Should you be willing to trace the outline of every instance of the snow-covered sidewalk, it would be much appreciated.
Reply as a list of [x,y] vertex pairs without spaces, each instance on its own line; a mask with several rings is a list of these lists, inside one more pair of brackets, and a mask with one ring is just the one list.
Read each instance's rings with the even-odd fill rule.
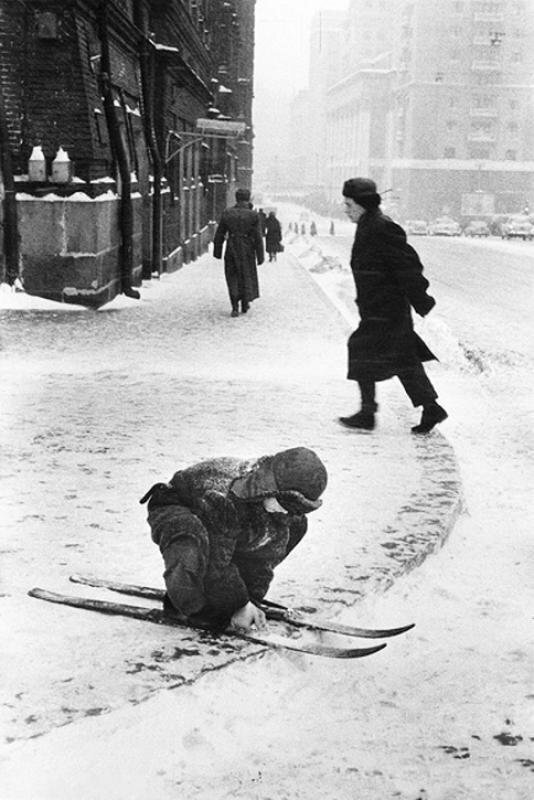
[[[0,780],[6,800],[123,800],[195,798],[370,800],[526,800],[529,774],[526,626],[525,584],[526,531],[517,511],[524,499],[521,482],[503,505],[503,523],[496,527],[479,464],[483,424],[464,408],[472,377],[446,366],[440,373],[453,413],[444,430],[416,442],[409,432],[411,410],[395,385],[383,386],[380,426],[371,436],[343,430],[335,424],[336,414],[354,410],[354,389],[344,379],[346,320],[337,315],[288,247],[288,256],[261,268],[262,297],[246,316],[231,321],[219,264],[207,256],[145,292],[141,303],[111,315],[84,314],[81,340],[72,314],[65,322],[58,358],[50,357],[49,342],[57,343],[58,327],[40,322],[41,353],[28,332],[29,368],[17,364],[21,322],[13,319],[5,360],[11,369],[2,424],[10,467],[4,489],[17,549],[8,557],[3,602],[5,618],[20,622],[7,663],[9,701],[5,718],[16,737],[45,732],[42,737],[3,748]],[[310,519],[310,535],[278,572],[271,596],[340,614],[340,619],[372,625],[415,621],[418,627],[376,656],[349,664],[242,649],[230,658],[198,652],[198,643],[182,643],[175,632],[44,605],[25,598],[25,590],[36,581],[64,589],[68,572],[112,570],[114,577],[147,583],[158,583],[161,567],[139,517],[136,499],[152,481],[168,477],[176,467],[212,454],[251,455],[295,444],[313,446],[327,461],[330,477],[325,506]],[[464,517],[446,548],[383,595],[373,593],[446,536],[458,510],[458,474],[450,438],[467,474],[467,499],[472,518]],[[485,445],[486,469],[492,469],[499,456]],[[98,363],[87,361],[97,346]]]

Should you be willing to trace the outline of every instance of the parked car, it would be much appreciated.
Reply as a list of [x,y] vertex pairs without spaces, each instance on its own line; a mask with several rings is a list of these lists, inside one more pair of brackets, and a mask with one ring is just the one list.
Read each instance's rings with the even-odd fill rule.
[[488,224],[483,220],[472,220],[466,227],[464,230],[464,235],[470,237],[488,237],[490,234],[490,230]]
[[461,229],[459,223],[448,217],[441,217],[430,223],[429,230],[429,235],[454,236],[459,236],[461,233]]
[[404,227],[407,234],[418,235],[428,235],[428,225],[426,221],[422,220],[407,220]]
[[511,219],[502,225],[502,233],[501,235],[503,239],[520,238],[525,241],[534,239],[534,227],[526,217],[521,219]]

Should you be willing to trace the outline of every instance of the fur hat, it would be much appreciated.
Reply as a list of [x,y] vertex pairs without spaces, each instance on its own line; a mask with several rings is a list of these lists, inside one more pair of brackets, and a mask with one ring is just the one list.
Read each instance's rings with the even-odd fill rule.
[[251,194],[249,190],[241,188],[237,190],[235,194],[235,198],[237,202],[245,201],[249,201],[250,199]]
[[342,191],[343,196],[350,198],[363,207],[366,208],[378,207],[381,201],[381,197],[377,192],[377,188],[375,183],[372,179],[356,177],[345,181]]
[[234,481],[231,488],[233,494],[243,500],[253,501],[270,496],[275,497],[285,509],[294,514],[303,514],[319,508],[322,502],[319,498],[327,486],[327,472],[325,466],[313,450],[303,447],[295,447],[260,459],[248,473]]

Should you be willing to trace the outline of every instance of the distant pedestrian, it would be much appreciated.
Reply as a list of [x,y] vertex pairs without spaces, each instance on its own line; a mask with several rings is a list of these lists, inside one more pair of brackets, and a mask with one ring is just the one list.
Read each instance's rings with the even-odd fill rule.
[[278,220],[274,211],[270,211],[267,217],[265,226],[266,234],[266,250],[269,256],[269,261],[272,262],[277,260],[277,253],[281,251],[282,234],[280,222]]
[[312,236],[316,236],[317,234],[317,227],[315,222],[313,220],[310,225],[310,235]]
[[164,576],[167,592],[164,602],[164,612],[187,622],[212,628],[246,630],[265,627],[265,614],[258,606],[264,598],[274,577],[273,571],[299,543],[306,533],[308,524],[307,515],[321,506],[320,497],[327,485],[327,470],[315,452],[305,447],[296,447],[268,456],[247,460],[228,457],[213,458],[177,471],[168,483],[156,483],[139,502],[148,502],[148,520],[153,541],[159,546],[165,565]]
[[262,236],[265,236],[266,230],[266,221],[267,217],[265,213],[262,208],[259,208],[258,212],[260,231]]
[[298,223],[296,221],[294,224],[294,230],[297,235],[299,231]]
[[288,227],[288,231],[291,232],[293,231],[293,226],[291,222],[290,222]]
[[246,313],[251,302],[260,296],[256,263],[261,265],[264,260],[264,247],[259,225],[258,213],[249,208],[250,192],[244,189],[238,189],[235,195],[236,205],[224,211],[214,237],[213,255],[216,259],[221,259],[223,244],[226,240],[224,260],[225,264],[225,275],[232,307],[231,316],[236,318],[239,314],[239,301],[242,313]]
[[306,227],[305,223],[302,223],[301,226],[301,235],[306,235]]
[[334,236],[335,234],[335,227],[333,219],[330,223],[329,232],[330,235]]
[[399,378],[414,407],[422,406],[422,416],[419,424],[411,428],[413,433],[425,433],[447,418],[447,413],[436,401],[437,395],[421,363],[436,358],[414,330],[411,307],[421,316],[426,316],[435,305],[435,300],[427,292],[428,282],[423,275],[423,267],[416,252],[407,242],[404,230],[379,210],[381,199],[372,180],[364,178],[354,178],[345,182],[343,189],[346,214],[357,226],[351,257],[351,265],[356,287],[356,300],[361,320],[358,328],[348,339],[348,379],[358,381],[361,398],[361,410],[349,417],[340,417],[339,421],[347,427],[371,430],[375,427],[375,413],[378,407],[375,398],[375,383],[395,376]]

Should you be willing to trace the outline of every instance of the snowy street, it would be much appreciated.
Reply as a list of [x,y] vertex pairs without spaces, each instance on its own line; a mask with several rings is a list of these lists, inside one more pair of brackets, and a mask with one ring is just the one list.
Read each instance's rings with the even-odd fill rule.
[[[530,244],[415,238],[438,307],[417,329],[441,359],[428,370],[451,417],[437,433],[416,442],[409,429],[418,416],[393,381],[379,387],[380,425],[371,436],[340,429],[334,418],[356,409],[356,391],[345,379],[345,336],[354,313],[352,277],[347,268],[353,227],[342,222],[337,236],[286,238],[286,255],[260,268],[261,296],[246,317],[230,319],[221,263],[209,256],[143,288],[141,302],[118,300],[98,312],[66,308],[2,310],[3,401],[0,422],[4,450],[1,491],[5,528],[0,602],[10,644],[3,654],[2,726],[6,730],[0,764],[1,800],[126,800],[188,798],[375,800],[528,800],[533,767],[531,611],[532,605],[532,427],[530,418],[533,359],[530,342],[534,253]],[[349,623],[390,625],[416,621],[416,629],[373,657],[349,665],[263,652],[247,645],[199,646],[197,635],[41,603],[25,596],[31,585],[102,598],[103,592],[69,585],[68,574],[86,572],[138,583],[161,585],[160,555],[150,540],[139,498],[154,481],[167,480],[176,468],[213,455],[258,455],[300,444],[315,448],[327,462],[330,478],[324,506],[310,519],[310,535],[278,572],[270,595],[291,604],[311,606]],[[439,549],[458,512],[459,475],[467,509],[443,549]],[[439,551],[404,577],[402,560]],[[313,269],[323,256],[338,260],[341,268],[323,272]],[[279,206],[284,232],[300,209]],[[387,538],[403,542],[398,563],[387,549]],[[422,486],[435,505],[418,508]],[[346,310],[341,315],[314,282]],[[384,594],[374,592],[395,578],[395,585]]]

